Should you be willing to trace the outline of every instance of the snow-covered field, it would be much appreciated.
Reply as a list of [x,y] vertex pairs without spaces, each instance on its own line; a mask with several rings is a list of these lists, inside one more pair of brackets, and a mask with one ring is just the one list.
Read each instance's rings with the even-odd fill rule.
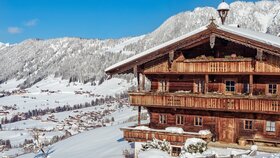
[[[16,114],[18,112],[27,112],[28,110],[37,109],[54,108],[58,106],[79,104],[82,103],[89,102],[97,98],[103,98],[107,96],[114,96],[119,93],[127,91],[131,84],[126,81],[122,79],[114,78],[107,80],[100,85],[92,86],[90,84],[74,83],[69,83],[68,80],[62,80],[57,78],[49,77],[27,89],[27,93],[21,94],[16,94],[1,98],[0,99],[0,105],[16,105],[17,110],[9,111],[11,115]],[[19,84],[24,80],[15,81],[17,80],[12,80],[0,85],[0,91],[4,90],[9,91],[15,90],[18,84]],[[54,91],[52,93],[46,92],[42,92],[42,90]],[[82,94],[75,94],[75,92],[89,92]]]
[[[33,139],[32,136],[32,129],[36,128],[44,131],[44,139],[50,140],[55,136],[61,137],[65,135],[67,131],[74,135],[78,134],[79,135],[88,134],[92,139],[84,138],[85,147],[84,150],[97,150],[100,144],[91,140],[93,140],[105,138],[109,140],[120,137],[121,133],[116,127],[125,125],[122,124],[129,118],[137,115],[137,111],[128,106],[126,99],[112,99],[86,107],[80,108],[41,115],[2,125],[2,131],[0,131],[0,139],[9,140],[13,149],[0,151],[0,157],[9,155],[12,156],[24,154],[23,145],[24,141]],[[68,80],[62,80],[58,78],[48,77],[22,92],[20,91],[15,93],[13,92],[18,90],[17,85],[21,84],[24,80],[10,80],[0,85],[0,91],[11,92],[11,94],[0,98],[0,119],[8,118],[9,119],[17,115],[28,112],[28,111],[61,107],[67,105],[71,107],[75,105],[83,104],[86,102],[90,103],[93,100],[103,98],[103,99],[109,96],[113,97],[127,91],[134,83],[128,83],[125,79],[114,78],[104,81],[101,85],[95,84],[69,83]],[[77,145],[82,144],[77,141],[81,138],[73,136],[65,140]],[[121,155],[122,151],[121,147],[116,144],[127,144],[122,141],[118,142],[116,141],[114,149],[118,151],[117,155]],[[109,134],[113,127],[104,128],[104,132],[98,128],[104,126],[115,126],[116,134]],[[58,146],[56,154],[64,155],[63,151],[60,151]],[[103,133],[108,135],[111,139],[102,136]],[[11,109],[5,107],[3,106],[16,107]],[[100,133],[98,137],[94,132]],[[94,143],[96,149],[92,148]],[[92,131],[86,132],[86,131],[91,129]],[[65,156],[57,156],[61,158]],[[99,154],[102,154],[101,149]],[[88,142],[93,142],[89,144]]]
[[[122,131],[119,130],[119,128],[128,126],[133,124],[129,123],[131,124],[126,124],[116,125],[108,127],[104,127],[100,128],[90,131],[85,132],[57,143],[50,147],[50,153],[49,158],[61,158],[65,157],[70,158],[108,158],[124,158],[123,151],[126,150],[130,150],[131,148],[130,144],[123,139]],[[33,153],[21,156],[19,158],[31,158],[35,156]]]

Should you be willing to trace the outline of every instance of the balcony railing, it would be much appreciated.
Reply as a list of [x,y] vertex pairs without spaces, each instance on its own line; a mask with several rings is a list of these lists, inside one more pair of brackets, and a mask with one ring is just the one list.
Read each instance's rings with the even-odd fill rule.
[[203,60],[199,59],[191,59],[183,61],[179,61],[175,62],[172,64],[171,68],[168,67],[168,63],[164,62],[156,66],[151,67],[145,70],[145,73],[162,72],[167,72],[186,73],[190,73],[194,72],[201,73],[249,73],[254,71],[254,68],[252,62],[253,60],[249,58],[237,59],[216,58],[212,59],[207,59]]
[[176,61],[170,66],[167,61],[163,62],[162,63],[145,69],[144,72],[148,74],[151,73],[214,73],[212,74],[219,73],[279,73],[280,71],[280,66],[278,61],[273,62],[265,61],[257,61],[250,58],[214,58],[212,59],[189,59],[182,61]]
[[182,145],[184,144],[186,139],[191,138],[200,138],[206,141],[210,141],[212,137],[212,134],[203,135],[198,133],[192,132],[174,133],[163,130],[153,129],[144,130],[133,128],[135,127],[129,127],[127,128],[121,128],[121,129],[124,133],[124,138],[126,141],[133,142],[145,142],[154,138],[161,140],[165,140],[164,139],[174,145]]
[[177,72],[201,72],[216,73],[214,72],[222,73],[241,72],[253,72],[252,61],[252,59],[221,59],[217,58],[219,59],[203,60],[186,60],[183,62],[181,62],[177,63],[176,68],[174,66],[174,70],[175,68]]
[[280,114],[280,97],[260,97],[238,96],[216,95],[209,95],[211,94],[204,95],[181,93],[151,93],[153,92],[144,93],[138,92],[140,93],[129,93],[130,99],[130,104],[133,106],[159,107],[164,108],[176,108],[204,110],[215,110],[237,112],[251,112],[262,113],[266,112]]

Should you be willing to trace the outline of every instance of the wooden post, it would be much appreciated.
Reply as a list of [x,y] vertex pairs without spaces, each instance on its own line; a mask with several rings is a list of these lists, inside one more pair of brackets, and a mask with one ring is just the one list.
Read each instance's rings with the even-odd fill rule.
[[136,64],[133,69],[134,77],[138,78],[137,79],[137,91],[140,91],[140,81],[139,76],[138,67]]
[[170,51],[169,54],[168,66],[169,72],[171,69],[174,58],[174,51]]
[[141,124],[141,106],[139,106],[138,109],[138,126],[142,125]]
[[252,96],[253,94],[253,76],[254,75],[250,74],[249,79],[249,95]]
[[142,88],[141,86],[142,91],[145,91],[145,78],[146,78],[144,73],[142,73],[142,83],[141,84]]
[[209,76],[207,73],[205,76],[204,89],[204,94],[207,94],[208,92],[208,86],[209,80]]

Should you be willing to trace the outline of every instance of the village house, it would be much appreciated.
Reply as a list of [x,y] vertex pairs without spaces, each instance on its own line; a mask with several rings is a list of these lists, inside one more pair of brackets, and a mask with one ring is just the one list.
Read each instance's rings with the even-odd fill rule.
[[[130,105],[138,107],[139,114],[137,127],[122,128],[125,140],[132,142],[145,142],[154,138],[169,141],[173,146],[172,155],[177,156],[180,152],[180,148],[188,137],[196,137],[204,139],[208,141],[216,141],[228,143],[238,143],[242,145],[259,142],[276,146],[280,144],[280,38],[276,36],[270,35],[249,30],[235,26],[229,26],[225,25],[226,18],[229,11],[229,5],[224,2],[218,7],[218,12],[221,18],[222,24],[218,25],[212,18],[209,24],[184,35],[131,57],[112,66],[106,69],[106,73],[110,75],[129,73],[134,73],[137,79],[138,87],[137,91],[129,92],[129,99]],[[142,125],[140,121],[141,107],[145,107],[150,115],[150,123],[146,125]],[[151,84],[150,88],[145,84],[148,80]],[[169,127],[175,127],[173,131],[165,129]],[[206,132],[202,132],[209,129],[210,133]],[[181,132],[177,129],[184,129]]]

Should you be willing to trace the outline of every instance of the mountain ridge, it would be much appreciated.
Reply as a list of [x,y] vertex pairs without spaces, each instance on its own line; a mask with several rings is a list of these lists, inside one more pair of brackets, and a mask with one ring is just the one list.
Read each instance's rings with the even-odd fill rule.
[[[32,39],[25,40],[20,43],[11,45],[5,44],[0,44],[0,62],[0,69],[2,73],[0,75],[0,84],[10,79],[25,79],[25,82],[20,85],[23,88],[28,87],[48,76],[52,75],[71,81],[79,81],[84,83],[91,82],[98,80],[101,81],[105,79],[104,69],[109,66],[117,62],[127,58],[135,54],[187,33],[209,23],[209,19],[213,16],[216,20],[216,23],[220,24],[220,22],[216,9],[211,7],[200,7],[190,11],[182,12],[170,17],[160,26],[154,31],[148,34],[136,37],[132,37],[116,39],[107,39],[103,40],[95,39],[88,39],[68,37],[44,40]],[[231,10],[225,24],[238,24],[242,27],[252,30],[276,35],[280,33],[280,1],[275,0],[273,1],[243,2],[238,1],[230,4]]]

